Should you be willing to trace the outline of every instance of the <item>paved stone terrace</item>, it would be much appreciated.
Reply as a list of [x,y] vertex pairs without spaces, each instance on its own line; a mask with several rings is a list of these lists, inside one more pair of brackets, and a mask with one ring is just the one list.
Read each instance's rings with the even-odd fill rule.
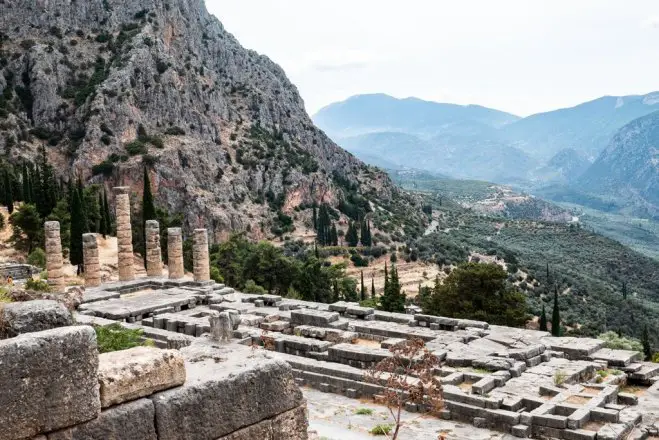
[[[187,346],[210,330],[209,317],[218,311],[237,310],[242,322],[224,351],[260,343],[265,333],[274,341],[272,356],[290,364],[298,384],[355,399],[371,398],[382,392],[382,387],[364,381],[365,370],[390,355],[388,347],[407,338],[421,338],[443,363],[436,373],[442,377],[446,404],[441,418],[469,423],[476,427],[498,431],[517,438],[552,438],[572,440],[608,440],[648,438],[657,432],[655,424],[659,403],[654,394],[659,386],[659,365],[642,362],[640,352],[605,349],[601,340],[584,338],[557,338],[543,332],[489,325],[483,322],[422,315],[386,313],[348,303],[323,304],[288,299],[273,295],[243,294],[219,284],[181,279],[147,278],[110,284],[87,290],[78,315],[78,322],[103,325],[118,321],[129,327],[140,328],[161,347],[178,348]],[[408,404],[408,412],[423,412],[424,408]]]

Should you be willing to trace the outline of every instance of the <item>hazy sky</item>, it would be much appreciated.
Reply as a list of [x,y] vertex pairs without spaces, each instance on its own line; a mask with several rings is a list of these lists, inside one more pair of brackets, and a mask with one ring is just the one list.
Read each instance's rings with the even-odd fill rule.
[[659,0],[402,0],[206,0],[208,8],[243,45],[268,56],[284,68],[292,82],[297,85],[311,114],[328,104],[356,94],[383,92],[398,97],[416,96],[424,99],[462,104],[479,104],[515,113],[521,116],[572,105],[604,95],[644,94],[659,89]]

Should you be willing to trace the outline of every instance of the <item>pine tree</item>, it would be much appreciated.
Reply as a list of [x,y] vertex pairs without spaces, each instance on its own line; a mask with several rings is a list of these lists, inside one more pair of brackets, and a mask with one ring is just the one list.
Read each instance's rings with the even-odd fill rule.
[[553,336],[561,336],[561,329],[560,314],[558,302],[558,287],[555,290],[553,310],[552,317],[552,327],[551,331]]
[[543,303],[542,312],[540,318],[540,325],[539,330],[542,331],[548,331],[547,322],[546,312],[545,310],[545,306]]
[[364,282],[364,275],[362,270],[361,272],[361,298],[360,298],[363,302],[367,297],[367,293],[366,288]]
[[643,350],[646,362],[652,360],[653,353],[650,341],[649,332],[647,324],[646,324],[643,329],[642,337],[641,341],[643,346]]
[[3,175],[3,184],[4,188],[3,203],[7,208],[9,214],[12,214],[14,209],[13,208],[14,197],[13,196],[13,185],[12,180],[10,176],[10,172],[5,169]]
[[85,228],[85,220],[82,203],[79,191],[73,189],[71,197],[71,214],[70,237],[71,242],[70,247],[70,260],[71,264],[80,266],[83,262],[82,243],[82,238]]

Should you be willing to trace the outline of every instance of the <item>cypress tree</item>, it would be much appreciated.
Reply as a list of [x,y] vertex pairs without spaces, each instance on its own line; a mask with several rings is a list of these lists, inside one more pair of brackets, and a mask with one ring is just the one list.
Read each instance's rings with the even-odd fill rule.
[[552,329],[551,331],[553,336],[561,336],[560,319],[560,315],[558,301],[558,290],[556,287],[555,291],[552,318]]
[[337,281],[334,281],[333,286],[333,301],[331,302],[336,302],[340,301],[340,294],[339,290],[338,283]]
[[146,222],[149,220],[156,220],[156,214],[152,191],[151,190],[150,179],[147,167],[144,167],[143,172],[143,189],[142,212],[142,243],[141,248],[145,266],[146,268]]
[[90,232],[89,220],[86,209],[84,195],[84,187],[82,181],[80,177],[78,177],[77,184],[74,189],[74,193],[77,193],[80,201],[81,207],[81,213],[83,221],[82,224],[83,226],[82,233]]
[[628,292],[627,289],[627,285],[626,281],[623,281],[622,286],[622,291],[623,299],[625,299],[626,301]]
[[71,264],[80,266],[83,262],[82,243],[82,236],[86,227],[82,203],[79,191],[73,189],[71,196],[71,213],[70,236],[71,243],[70,246],[70,260]]
[[372,277],[371,294],[371,298],[375,298],[376,297],[376,293],[374,283],[374,277]]
[[653,356],[652,349],[650,341],[649,332],[647,324],[643,327],[643,331],[641,341],[643,346],[643,350],[646,362],[647,361],[651,361]]
[[540,325],[539,330],[542,331],[548,331],[547,322],[546,312],[545,310],[545,306],[543,303],[542,312],[540,318]]
[[99,193],[99,198],[100,214],[100,228],[99,232],[102,234],[103,238],[106,238],[107,232],[107,228],[105,212],[106,209],[103,197],[103,195]]
[[405,302],[405,295],[401,292],[401,288],[397,272],[395,265],[392,265],[390,278],[380,301],[384,311],[393,312],[404,312]]
[[331,243],[329,243],[333,246],[338,246],[338,233],[335,224],[332,224],[330,232],[330,237]]
[[23,199],[25,203],[32,203],[31,196],[30,182],[28,169],[26,164],[24,163],[22,167],[22,175],[23,195]]
[[110,213],[110,209],[108,201],[107,192],[104,187],[103,195],[104,201],[104,212],[106,229],[105,233],[108,235],[112,235],[112,218]]
[[385,261],[384,278],[384,292],[386,292],[388,287],[389,280],[387,263]]
[[370,247],[372,245],[372,241],[370,233],[370,222],[365,221],[361,221],[361,241],[362,245],[366,247]]
[[317,223],[318,219],[317,210],[317,206],[315,202],[313,203],[312,212],[312,218],[314,230],[318,231]]
[[359,238],[357,230],[353,222],[349,222],[348,230],[346,234],[346,243],[347,241],[349,247],[356,247],[359,243]]
[[13,204],[14,200],[13,193],[13,187],[9,171],[5,168],[3,175],[3,184],[4,188],[3,203],[7,208],[9,214],[13,214]]
[[366,288],[364,282],[364,275],[362,270],[361,272],[361,299],[362,301],[366,299],[367,297],[367,293]]

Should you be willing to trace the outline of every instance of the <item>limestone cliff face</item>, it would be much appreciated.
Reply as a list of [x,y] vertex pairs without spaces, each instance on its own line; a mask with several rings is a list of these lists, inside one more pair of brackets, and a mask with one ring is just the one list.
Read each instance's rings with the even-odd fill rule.
[[142,166],[148,165],[158,202],[173,212],[185,212],[187,228],[209,227],[218,239],[232,230],[251,230],[256,237],[269,235],[278,210],[295,217],[295,222],[310,218],[308,207],[313,201],[327,201],[336,206],[349,195],[347,188],[354,188],[377,206],[407,205],[408,220],[420,224],[424,221],[417,208],[408,209],[416,201],[399,192],[381,172],[370,168],[337,146],[315,127],[306,113],[299,93],[280,67],[266,57],[243,48],[206,9],[202,0],[0,0],[0,92],[0,144],[13,161],[33,155],[39,145],[46,144],[50,158],[66,178],[75,173],[94,183],[130,185],[136,193],[141,191]]

